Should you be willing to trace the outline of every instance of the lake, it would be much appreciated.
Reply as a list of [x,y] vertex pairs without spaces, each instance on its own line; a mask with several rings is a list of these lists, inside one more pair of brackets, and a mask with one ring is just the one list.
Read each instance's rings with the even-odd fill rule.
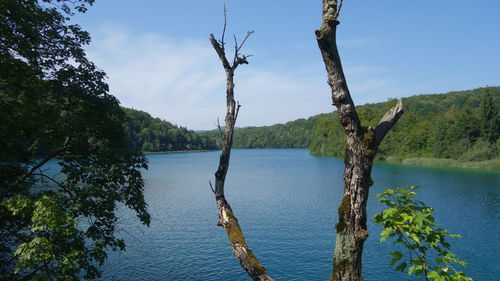
[[[226,195],[245,233],[249,245],[275,280],[327,280],[331,272],[335,235],[334,225],[337,221],[337,207],[341,200],[343,185],[342,179],[343,163],[342,159],[313,156],[305,149],[242,149],[233,151],[226,183]],[[121,236],[127,241],[127,252],[111,254],[103,269],[103,280],[250,280],[231,253],[224,228],[216,226],[217,212],[214,197],[209,185],[218,164],[219,152],[195,152],[190,153],[155,154],[147,156],[150,168],[144,175],[146,183],[145,196],[153,219],[150,227],[141,226],[131,212],[122,209],[119,227]],[[372,175],[375,185],[371,187],[368,208],[370,218],[384,207],[376,200],[375,195],[388,188],[399,186],[420,185],[417,198],[435,209],[438,222],[452,233],[461,234],[462,238],[451,239],[452,251],[470,264],[463,270],[476,280],[496,280],[500,272],[500,172],[494,171],[417,167],[376,162]],[[363,274],[366,281],[395,280],[410,280],[406,273],[396,272],[389,265],[393,244],[379,242],[381,228],[369,220],[368,229],[370,235],[365,245],[363,260]]]

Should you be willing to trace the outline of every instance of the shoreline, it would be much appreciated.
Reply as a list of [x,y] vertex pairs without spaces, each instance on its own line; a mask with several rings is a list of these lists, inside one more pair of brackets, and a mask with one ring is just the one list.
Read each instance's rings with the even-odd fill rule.
[[[446,168],[457,168],[466,169],[483,170],[500,171],[500,158],[491,159],[491,160],[468,162],[463,162],[455,159],[433,158],[401,158],[390,156],[382,160],[376,160],[374,162],[399,164],[411,166]],[[143,152],[145,155],[158,154],[185,153],[196,152],[204,152],[219,151],[217,150],[181,150],[179,151],[167,151],[147,152]],[[233,148],[236,149],[297,149],[295,148]],[[343,158],[341,157],[331,156],[327,155],[315,154],[309,150],[309,154],[317,156]],[[308,149],[306,148],[298,148],[301,149]]]
[[424,167],[431,167],[454,168],[470,169],[483,170],[500,170],[500,158],[493,159],[489,160],[469,162],[464,162],[457,160],[453,159],[435,158],[403,158],[389,157],[384,160],[379,160],[380,162],[391,163]]
[[[481,170],[500,171],[500,158],[497,158],[489,160],[469,162],[464,162],[457,160],[453,159],[435,158],[401,158],[390,156],[385,159],[381,160],[376,160],[373,162],[385,163],[398,164],[412,166],[425,167],[448,168],[472,169],[477,170]],[[331,156],[327,155],[315,154],[310,152],[312,155],[324,157],[334,157],[344,159],[341,157]]]

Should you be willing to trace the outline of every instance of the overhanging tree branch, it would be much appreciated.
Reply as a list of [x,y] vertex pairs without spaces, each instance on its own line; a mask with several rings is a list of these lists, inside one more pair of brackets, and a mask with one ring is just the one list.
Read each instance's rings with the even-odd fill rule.
[[22,183],[28,178],[38,169],[39,169],[49,161],[54,158],[60,155],[68,149],[65,147],[63,148],[55,151],[51,153],[34,165],[21,177],[14,183],[14,187]]

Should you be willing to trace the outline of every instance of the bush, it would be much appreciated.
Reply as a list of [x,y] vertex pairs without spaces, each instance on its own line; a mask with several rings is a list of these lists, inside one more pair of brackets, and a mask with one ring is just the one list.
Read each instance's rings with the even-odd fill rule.
[[495,158],[497,155],[497,150],[495,146],[489,142],[482,139],[478,139],[473,146],[462,155],[459,159],[461,161],[476,161],[489,160]]

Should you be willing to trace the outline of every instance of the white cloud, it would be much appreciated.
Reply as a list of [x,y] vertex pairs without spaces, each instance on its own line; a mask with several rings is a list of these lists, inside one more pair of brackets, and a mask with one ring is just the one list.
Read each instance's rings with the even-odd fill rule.
[[[166,120],[193,129],[212,129],[218,116],[223,119],[225,112],[225,75],[219,60],[206,38],[200,39],[175,39],[155,34],[132,34],[124,27],[108,24],[92,34],[94,39],[89,51],[89,56],[108,74],[111,92],[120,100],[123,106],[139,109]],[[318,62],[314,62],[307,66],[298,66],[294,69],[280,69],[277,62],[270,62],[270,66],[257,66],[251,62],[249,66],[241,66],[236,73],[236,98],[242,105],[237,126],[270,125],[333,110],[323,66]],[[347,65],[346,70],[353,93],[361,95],[378,90],[389,84],[389,80],[380,76],[381,70],[370,66],[353,66]]]

